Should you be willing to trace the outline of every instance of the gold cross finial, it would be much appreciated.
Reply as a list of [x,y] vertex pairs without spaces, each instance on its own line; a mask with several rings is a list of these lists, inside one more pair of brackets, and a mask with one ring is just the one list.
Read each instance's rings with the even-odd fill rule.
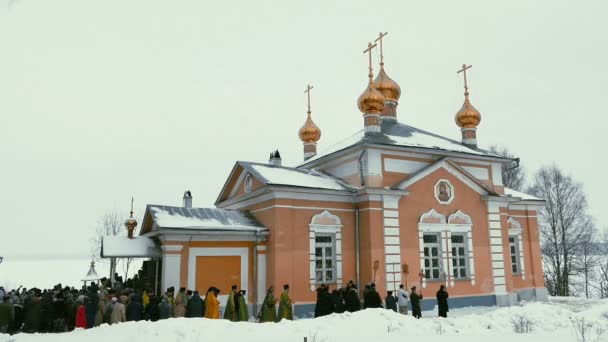
[[378,44],[373,44],[370,42],[369,41],[367,49],[364,50],[363,53],[368,53],[369,57],[369,73],[368,75],[370,84],[373,83],[373,76],[372,61],[372,57],[371,53],[372,49],[376,47],[377,45]]
[[384,37],[389,33],[387,32],[383,32],[385,33],[380,32],[378,37],[374,42],[380,41],[380,64],[381,68],[382,68],[384,64],[383,59],[383,37]]
[[462,72],[464,76],[464,81],[465,95],[469,96],[468,95],[468,85],[467,81],[466,70],[471,68],[472,66],[473,65],[466,66],[468,65],[464,64],[462,65],[462,69],[458,70],[457,73],[461,73]]
[[308,108],[307,113],[309,116],[311,113],[310,96],[310,90],[313,89],[313,86],[309,85],[307,85],[305,92],[307,95],[307,104]]

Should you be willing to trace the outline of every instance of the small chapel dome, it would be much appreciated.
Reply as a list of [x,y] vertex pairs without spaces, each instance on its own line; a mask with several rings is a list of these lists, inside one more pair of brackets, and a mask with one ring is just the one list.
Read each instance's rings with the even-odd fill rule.
[[469,99],[469,95],[468,90],[465,94],[465,100],[460,110],[456,113],[455,118],[456,123],[459,127],[466,128],[474,128],[478,126],[481,120],[481,115],[479,111],[470,103]]
[[387,75],[383,67],[381,67],[380,71],[374,82],[374,86],[376,90],[377,90],[384,96],[386,100],[391,101],[398,102],[401,94],[401,89],[399,85]]
[[365,114],[381,114],[384,107],[385,98],[382,93],[375,89],[374,85],[371,81],[371,75],[370,77],[370,82],[366,90],[362,93],[358,99],[358,107],[361,112]]
[[129,229],[134,229],[137,225],[138,224],[136,220],[132,217],[129,217],[125,222],[125,227],[127,227]]
[[310,112],[308,112],[308,116],[306,121],[300,129],[298,133],[300,139],[305,143],[309,143],[316,142],[320,139],[321,135],[321,131],[319,127],[314,123],[311,117]]

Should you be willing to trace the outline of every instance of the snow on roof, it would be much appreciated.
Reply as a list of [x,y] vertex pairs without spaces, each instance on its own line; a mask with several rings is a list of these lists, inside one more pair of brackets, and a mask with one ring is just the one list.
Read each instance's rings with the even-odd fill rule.
[[189,229],[199,230],[238,231],[244,231],[257,232],[268,230],[258,222],[254,218],[243,211],[211,208],[192,208],[150,205],[149,208],[157,227],[162,228]]
[[95,281],[101,279],[101,276],[100,278],[95,270],[94,263],[95,262],[91,262],[90,268],[86,275],[81,281],[85,282],[90,281]]
[[366,136],[363,130],[359,131],[334,145],[322,151],[314,157],[304,162],[304,164],[357,144],[361,142],[409,147],[416,147],[464,153],[482,156],[501,157],[484,149],[473,149],[468,147],[457,141],[429,132],[407,125],[392,121],[385,121],[381,122],[381,134],[377,134]]
[[160,249],[150,237],[140,236],[131,239],[123,236],[104,236],[102,242],[101,257],[105,258],[112,257],[128,257],[141,258],[156,257],[160,256]]
[[312,170],[298,169],[262,164],[258,164],[248,163],[251,167],[256,172],[265,180],[267,184],[284,185],[335,190],[344,190],[347,188],[334,178],[319,173]]
[[505,193],[506,196],[517,197],[521,198],[523,200],[533,200],[542,201],[542,199],[533,196],[528,194],[524,193],[505,187],[504,189]]

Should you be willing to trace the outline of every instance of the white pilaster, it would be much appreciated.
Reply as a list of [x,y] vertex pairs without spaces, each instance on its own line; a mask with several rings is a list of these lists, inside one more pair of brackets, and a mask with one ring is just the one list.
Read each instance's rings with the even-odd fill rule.
[[495,293],[497,295],[506,295],[505,267],[503,251],[503,238],[500,217],[500,208],[503,203],[492,201],[487,201],[488,209],[488,215],[490,242],[492,269]]
[[257,282],[256,286],[257,292],[257,304],[263,303],[266,293],[267,288],[266,275],[266,254],[260,254],[259,251],[266,251],[266,246],[262,246],[258,245],[256,248],[258,252],[257,259]]
[[162,268],[161,281],[162,287],[161,292],[164,293],[169,287],[173,287],[179,289],[180,285],[181,267],[181,254],[178,253],[183,249],[183,245],[161,245],[162,255]]
[[399,215],[398,206],[400,196],[388,195],[383,195],[383,211],[384,233],[385,268],[386,279],[386,289],[389,291],[398,291],[401,280],[401,257],[400,252],[401,248],[400,243]]

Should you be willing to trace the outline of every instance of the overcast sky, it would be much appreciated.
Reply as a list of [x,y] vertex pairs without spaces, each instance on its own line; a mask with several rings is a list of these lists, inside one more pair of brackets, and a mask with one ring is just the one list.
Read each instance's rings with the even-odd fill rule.
[[455,139],[461,138],[453,116],[463,102],[462,78],[455,73],[463,63],[474,65],[469,74],[472,103],[483,113],[478,135],[479,145],[504,144],[519,156],[529,175],[545,164],[555,163],[584,184],[598,226],[608,226],[605,150],[606,146],[608,63],[608,1],[364,1],[170,1],[0,0],[0,256],[87,257],[97,220],[110,207],[128,212],[131,195],[135,197],[136,213],[140,221],[146,204],[180,205],[184,189],[193,190],[194,206],[212,206],[235,160],[265,162],[270,151],[278,147],[287,166],[302,160],[302,146],[296,133],[306,118],[304,87],[311,82],[313,119],[322,130],[320,150],[359,130],[364,123],[355,101],[366,85],[367,59],[361,52],[380,31],[390,32],[385,41],[386,72],[400,84],[403,92],[398,109],[399,121]]

